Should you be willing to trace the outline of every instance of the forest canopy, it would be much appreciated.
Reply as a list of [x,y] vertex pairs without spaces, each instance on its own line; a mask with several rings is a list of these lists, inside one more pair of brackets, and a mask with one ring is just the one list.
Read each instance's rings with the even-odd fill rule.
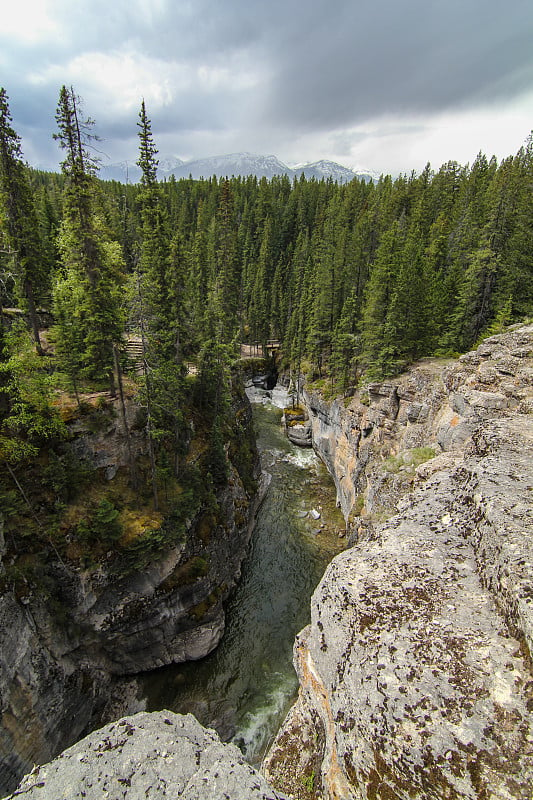
[[[349,395],[368,382],[392,376],[420,357],[448,356],[471,348],[479,339],[531,314],[533,303],[533,139],[501,163],[480,153],[471,166],[449,161],[434,172],[429,165],[420,173],[338,185],[330,180],[242,177],[157,180],[158,153],[146,104],[141,102],[137,125],[141,179],[137,185],[99,180],[94,122],[83,115],[83,103],[72,88],[61,87],[56,111],[57,141],[63,155],[60,173],[38,171],[25,164],[21,141],[13,125],[6,90],[0,89],[0,495],[5,530],[20,557],[41,546],[84,564],[106,557],[112,544],[125,571],[167,548],[197,514],[217,515],[218,496],[236,469],[248,491],[253,491],[255,451],[250,427],[243,424],[239,359],[243,343],[260,355],[275,342],[278,368],[288,373],[293,396],[301,377],[331,395]],[[76,452],[74,430],[105,430],[120,418],[127,453],[115,482],[96,472]]]
[[531,137],[517,154],[499,162],[480,153],[471,166],[448,162],[435,171],[428,165],[420,175],[383,176],[375,183],[355,179],[347,184],[302,179],[240,177],[157,181],[157,149],[143,101],[138,124],[142,178],[138,185],[99,181],[91,147],[93,121],[83,119],[81,102],[72,89],[62,88],[57,113],[57,138],[65,154],[61,175],[33,170],[23,163],[20,141],[12,127],[7,96],[2,89],[0,114],[1,258],[3,306],[23,306],[34,319],[36,305],[51,310],[56,325],[56,358],[73,383],[86,378],[113,380],[113,347],[119,345],[126,330],[144,331],[152,359],[160,365],[198,360],[215,344],[238,356],[240,342],[265,344],[272,339],[280,341],[285,367],[314,379],[326,376],[340,393],[352,389],[362,380],[391,376],[419,357],[467,351],[484,335],[531,312],[533,304],[532,256],[533,246],[533,142]]

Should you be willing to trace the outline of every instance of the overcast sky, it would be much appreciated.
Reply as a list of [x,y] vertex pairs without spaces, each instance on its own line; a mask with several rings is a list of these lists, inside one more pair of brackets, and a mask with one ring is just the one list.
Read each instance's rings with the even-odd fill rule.
[[21,135],[25,158],[34,165],[55,169],[61,157],[51,137],[60,85],[71,85],[83,99],[85,111],[96,123],[106,161],[137,160],[137,116],[143,96],[160,155],[186,159],[241,151],[277,155],[285,164],[329,158],[349,167],[394,173],[421,170],[429,160],[435,169],[449,159],[470,164],[479,151],[502,158],[518,151],[533,127],[533,0],[90,0],[0,0],[0,83],[7,91],[16,130]]

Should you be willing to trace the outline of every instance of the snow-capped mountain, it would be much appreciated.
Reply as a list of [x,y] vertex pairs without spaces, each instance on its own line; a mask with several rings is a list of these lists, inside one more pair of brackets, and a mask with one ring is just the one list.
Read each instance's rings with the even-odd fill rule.
[[103,180],[114,180],[123,183],[136,183],[140,179],[141,171],[135,162],[124,161],[122,162],[109,164],[101,163],[98,173],[98,177]]
[[[173,175],[177,178],[186,178],[190,176],[194,179],[209,178],[215,175],[219,178],[254,175],[259,178],[264,177],[268,179],[280,175],[286,175],[291,179],[304,175],[309,179],[314,178],[318,180],[331,178],[337,183],[347,183],[355,177],[365,180],[374,180],[375,176],[368,172],[355,172],[334,162],[325,160],[289,167],[273,155],[266,156],[248,153],[234,153],[186,161],[171,156],[159,159],[158,176],[162,180]],[[140,171],[136,164],[129,162],[102,166],[99,175],[101,179],[135,183],[140,179]]]
[[307,164],[299,165],[291,169],[298,176],[305,174],[306,178],[310,178],[314,177],[318,180],[332,178],[335,182],[342,183],[348,182],[355,177],[355,173],[351,170],[335,162],[327,160],[319,160],[319,161]]
[[167,157],[169,156],[159,159],[158,170],[162,173],[166,175],[174,172],[180,168],[185,162],[181,159],[176,157]]
[[[134,183],[138,182],[141,176],[141,171],[135,162],[126,161],[112,164],[102,164],[99,171],[99,177],[103,180],[115,180],[124,183]],[[159,159],[158,170],[158,176],[161,178],[166,177],[178,170],[184,164],[184,160],[174,157],[165,157]]]
[[259,178],[264,177],[269,179],[276,175],[286,174],[290,172],[289,168],[272,155],[265,156],[248,153],[233,153],[229,154],[198,159],[184,163],[176,170],[172,170],[175,176],[180,177],[207,178],[212,176],[223,177],[255,175]]

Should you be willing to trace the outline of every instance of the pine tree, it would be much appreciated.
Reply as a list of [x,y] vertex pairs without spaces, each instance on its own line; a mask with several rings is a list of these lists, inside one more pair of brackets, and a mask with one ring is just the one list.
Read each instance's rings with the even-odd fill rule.
[[398,270],[393,279],[393,290],[385,320],[384,329],[385,349],[389,362],[385,368],[386,358],[381,356],[382,369],[385,373],[398,371],[398,368],[416,359],[426,351],[427,346],[429,322],[426,291],[429,281],[424,273],[423,254],[423,242],[419,227],[414,225],[409,232],[400,256]]
[[174,473],[178,475],[184,422],[180,407],[183,391],[183,364],[186,260],[181,233],[177,231],[171,244],[168,226],[168,218],[161,189],[157,181],[157,153],[144,101],[142,102],[137,125],[140,144],[138,164],[142,171],[139,198],[141,209],[141,247],[136,279],[139,298],[138,321],[141,328],[144,356],[144,393],[147,412],[147,431],[150,450],[151,475],[154,507],[157,511],[159,503],[158,477],[164,472],[163,467],[170,451],[174,458]]
[[225,180],[222,186],[216,220],[216,277],[214,289],[214,297],[217,307],[219,330],[219,338],[221,342],[229,343],[234,340],[239,331],[240,284],[237,257],[237,237],[234,222],[233,199],[229,181]]
[[355,288],[347,298],[342,310],[341,316],[335,326],[332,339],[332,361],[331,368],[333,377],[340,381],[340,387],[343,393],[357,384],[359,363],[361,352],[361,338],[359,330],[360,303]]
[[387,316],[393,295],[395,282],[400,267],[400,256],[404,241],[404,232],[400,223],[394,222],[390,229],[385,233],[379,246],[366,289],[362,320],[363,358],[371,376],[378,378],[393,372],[396,355],[394,343],[391,339],[391,331],[386,329]]
[[512,226],[507,222],[508,234],[501,246],[502,260],[499,283],[496,289],[495,308],[496,314],[504,308],[511,297],[511,318],[520,319],[532,313],[533,307],[533,265],[531,255],[533,251],[533,193],[531,189],[533,182],[533,133],[512,163],[501,166],[508,170],[509,199],[513,199],[513,204],[509,203],[507,218],[513,220]]
[[[114,395],[114,345],[121,342],[124,323],[122,301],[122,292],[124,264],[118,243],[109,241],[95,209],[95,184],[93,176],[95,164],[87,145],[95,137],[91,134],[92,120],[82,121],[80,117],[80,101],[73,89],[62,86],[56,117],[59,129],[55,137],[65,152],[62,168],[67,180],[64,197],[64,214],[59,241],[63,269],[55,288],[55,296],[60,303],[68,284],[77,288],[78,305],[72,311],[80,326],[80,336],[76,338],[82,351],[76,354],[86,377],[99,380],[107,377],[110,390]],[[56,328],[59,350],[66,352],[73,340],[68,327],[58,324]],[[67,372],[72,368],[66,364]]]
[[141,247],[138,268],[141,277],[146,317],[149,354],[151,360],[154,356],[154,350],[160,351],[162,358],[172,358],[172,352],[175,348],[171,331],[173,326],[172,311],[172,301],[168,274],[170,250],[170,239],[167,214],[161,190],[157,182],[157,150],[154,143],[151,128],[151,122],[147,115],[145,104],[143,99],[137,125],[139,140],[139,159],[137,163],[141,169],[141,188],[138,198],[141,210]]
[[36,305],[38,299],[42,299],[47,289],[47,276],[42,268],[41,249],[39,238],[37,216],[25,165],[23,164],[20,138],[13,128],[7,95],[4,88],[0,88],[0,205],[3,209],[7,242],[14,255],[17,278],[21,293],[26,300],[37,351],[42,354]]

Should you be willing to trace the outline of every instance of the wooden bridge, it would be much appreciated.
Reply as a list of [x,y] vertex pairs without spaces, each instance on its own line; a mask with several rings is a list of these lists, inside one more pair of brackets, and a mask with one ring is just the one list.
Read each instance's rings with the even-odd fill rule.
[[281,341],[279,340],[270,339],[266,342],[241,343],[241,359],[262,358],[271,357],[276,352],[281,349]]
[[[136,374],[142,374],[144,370],[144,351],[141,335],[130,333],[124,338],[124,351],[128,358],[130,371]],[[281,341],[276,339],[270,339],[265,342],[242,343],[240,347],[240,359],[269,358],[281,349]],[[191,363],[187,363],[187,371],[191,374],[197,374],[197,367]]]

